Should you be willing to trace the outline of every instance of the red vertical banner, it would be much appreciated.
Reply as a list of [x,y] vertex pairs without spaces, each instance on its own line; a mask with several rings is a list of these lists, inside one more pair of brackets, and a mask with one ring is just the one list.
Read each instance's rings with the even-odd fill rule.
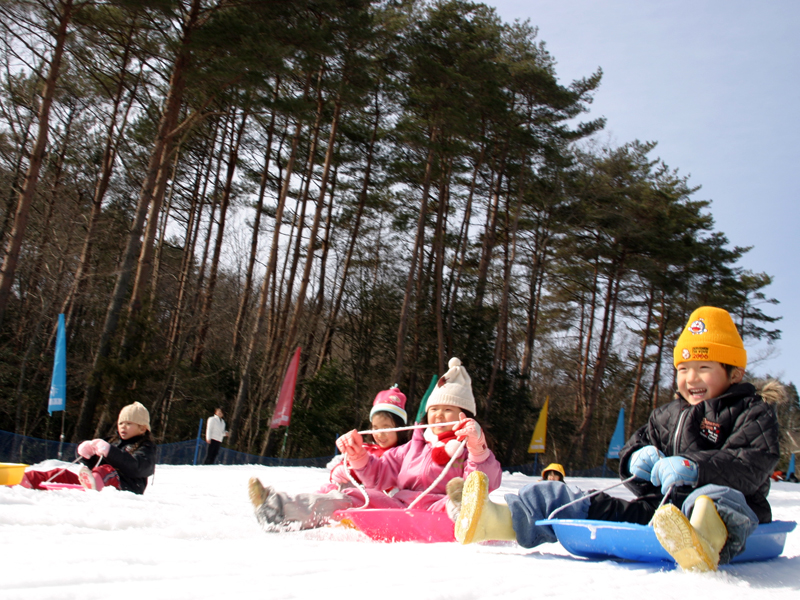
[[286,372],[278,398],[272,420],[270,424],[270,428],[277,428],[283,426],[289,426],[294,397],[297,376],[298,374],[301,349],[299,346],[295,352],[290,362]]

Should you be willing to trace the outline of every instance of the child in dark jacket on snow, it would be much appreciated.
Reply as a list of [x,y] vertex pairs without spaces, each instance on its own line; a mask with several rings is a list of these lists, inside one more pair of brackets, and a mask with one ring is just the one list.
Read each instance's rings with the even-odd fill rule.
[[81,483],[84,488],[98,491],[108,486],[142,495],[147,485],[147,478],[154,473],[156,457],[156,447],[150,432],[149,412],[142,404],[135,402],[122,408],[117,422],[118,434],[110,442],[100,439],[88,440],[79,444],[77,451],[82,460],[82,464],[79,471],[75,473],[68,469],[59,471],[41,471],[33,469],[26,471],[22,484],[26,488],[40,489],[41,484],[48,481],[71,484]]
[[117,422],[118,434],[109,442],[99,439],[84,442],[78,446],[78,453],[84,460],[85,466],[78,474],[80,481],[85,488],[99,491],[105,486],[110,485],[122,490],[142,494],[147,486],[147,478],[155,472],[156,446],[151,436],[149,413],[141,403],[135,402],[121,409]]
[[[684,570],[714,571],[743,551],[746,539],[760,523],[769,523],[772,517],[767,497],[771,475],[780,456],[777,417],[765,399],[776,400],[780,393],[780,385],[772,381],[759,391],[750,383],[742,383],[747,360],[742,340],[728,311],[713,307],[700,307],[691,316],[674,349],[678,393],[675,400],[652,411],[647,423],[634,433],[620,453],[620,476],[637,497],[630,502],[601,493],[591,498],[557,483],[537,482],[505,497],[507,506],[489,501],[485,482],[479,472],[472,473],[464,485],[461,511],[456,522],[455,535],[463,543],[491,540],[515,540],[526,548],[557,540],[552,527],[534,525],[537,520],[547,518],[555,509],[565,506],[556,516],[563,519],[589,519],[652,524],[659,542]],[[665,496],[672,504],[659,505]]]

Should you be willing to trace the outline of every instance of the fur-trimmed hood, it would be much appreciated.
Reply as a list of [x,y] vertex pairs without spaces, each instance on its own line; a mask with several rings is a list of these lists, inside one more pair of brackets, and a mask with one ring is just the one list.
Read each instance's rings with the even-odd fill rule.
[[761,396],[764,401],[770,404],[781,404],[788,401],[788,395],[785,386],[777,380],[773,379],[768,379],[764,380],[752,380],[751,382],[756,388],[757,393]]

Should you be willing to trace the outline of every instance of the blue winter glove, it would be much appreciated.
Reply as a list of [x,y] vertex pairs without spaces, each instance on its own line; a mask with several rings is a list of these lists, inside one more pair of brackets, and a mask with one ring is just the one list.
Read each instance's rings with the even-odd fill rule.
[[693,461],[680,456],[674,456],[667,458],[662,458],[653,466],[650,479],[653,485],[658,486],[660,485],[662,494],[666,494],[670,487],[674,485],[678,486],[689,485],[694,486],[698,483],[699,472],[697,464]]
[[641,448],[633,453],[630,458],[629,465],[629,470],[631,474],[642,480],[649,481],[651,477],[651,472],[653,467],[659,460],[664,458],[665,455],[653,445],[649,445]]

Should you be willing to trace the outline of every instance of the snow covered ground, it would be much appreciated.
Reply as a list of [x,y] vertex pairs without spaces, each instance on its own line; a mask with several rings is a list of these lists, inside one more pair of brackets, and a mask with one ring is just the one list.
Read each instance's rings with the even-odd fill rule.
[[[558,544],[547,544],[530,551],[513,544],[462,546],[456,543],[374,543],[360,533],[340,527],[293,533],[264,533],[255,521],[246,491],[249,476],[289,492],[313,491],[327,479],[324,470],[313,468],[245,466],[161,466],[143,497],[110,489],[97,493],[68,490],[44,492],[0,485],[0,599],[199,599],[372,598],[376,600],[471,599],[497,598],[528,599],[737,598],[797,599],[800,588],[800,529],[789,534],[783,556],[769,562],[731,564],[712,574],[688,574],[661,564],[634,564],[573,558]],[[800,521],[800,484],[776,483],[770,495],[775,519]],[[491,495],[497,499],[531,481],[529,477],[505,472],[501,489]],[[569,483],[585,489],[605,488],[612,480],[572,478]]]

